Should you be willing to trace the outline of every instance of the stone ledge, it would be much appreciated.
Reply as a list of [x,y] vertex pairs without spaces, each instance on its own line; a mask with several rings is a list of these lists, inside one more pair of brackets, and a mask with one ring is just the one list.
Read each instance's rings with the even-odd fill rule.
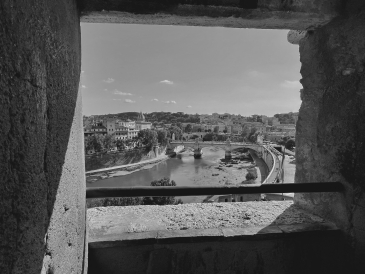
[[217,242],[243,240],[258,240],[297,236],[300,233],[322,233],[341,232],[335,225],[305,211],[294,205],[292,201],[273,202],[220,203],[212,204],[193,204],[162,206],[138,206],[94,208],[88,210],[89,227],[89,248],[101,248],[142,244],[153,244],[190,243],[213,241]]
[[86,11],[81,14],[81,22],[86,23],[110,23],[133,24],[164,25],[200,26],[217,27],[240,28],[275,29],[313,30],[328,23],[336,16],[331,14],[306,13],[302,12],[254,10],[248,11],[235,8],[230,8],[218,9],[214,6],[203,10],[198,9],[188,10],[177,10],[166,12],[162,12],[154,14],[136,14],[120,11]]

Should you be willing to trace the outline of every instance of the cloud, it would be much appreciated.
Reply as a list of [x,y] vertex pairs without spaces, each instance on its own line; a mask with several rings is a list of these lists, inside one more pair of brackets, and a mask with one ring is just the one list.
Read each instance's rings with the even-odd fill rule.
[[280,84],[281,87],[288,88],[292,88],[301,89],[303,88],[300,82],[298,81],[293,81],[285,80],[284,82]]
[[155,101],[155,102],[159,101],[159,100],[155,98],[156,99],[152,99],[151,101]]
[[162,81],[159,82],[163,84],[173,85],[175,83],[173,81],[167,80],[164,80]]
[[84,85],[82,85],[82,88],[86,88],[86,86]]
[[124,96],[132,96],[132,94],[130,93],[123,92],[118,90],[114,90],[114,94]]
[[162,101],[163,103],[168,104],[177,104],[176,101],[172,101],[174,100],[170,101]]
[[192,106],[190,105],[188,105],[187,108],[192,108]]
[[113,78],[108,78],[107,80],[104,80],[102,81],[109,84],[115,81]]
[[260,76],[261,74],[261,73],[255,70],[250,70],[248,73],[249,76],[253,78],[256,78]]
[[81,73],[82,74],[85,72],[82,70]]
[[124,102],[127,103],[134,103],[137,102],[130,99],[125,99]]

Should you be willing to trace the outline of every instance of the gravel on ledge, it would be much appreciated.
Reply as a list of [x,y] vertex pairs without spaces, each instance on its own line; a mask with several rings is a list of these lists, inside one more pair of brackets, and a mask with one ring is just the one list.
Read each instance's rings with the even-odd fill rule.
[[150,231],[171,230],[180,230],[203,229],[240,227],[265,226],[272,224],[279,225],[322,223],[326,220],[307,212],[294,205],[292,201],[260,201],[258,202],[214,203],[202,203],[161,206],[148,206],[106,207],[92,208],[87,210],[87,214],[89,223],[89,234],[91,238],[96,237],[101,234],[106,235],[112,235],[124,233],[134,233]]

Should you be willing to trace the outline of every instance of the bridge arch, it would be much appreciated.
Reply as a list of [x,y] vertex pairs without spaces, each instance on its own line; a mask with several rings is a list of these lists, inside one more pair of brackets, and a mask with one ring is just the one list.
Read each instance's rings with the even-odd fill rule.
[[268,145],[254,144],[235,142],[218,142],[210,141],[206,142],[197,140],[199,141],[192,142],[194,141],[171,141],[169,144],[169,148],[174,149],[179,146],[185,148],[189,147],[194,149],[194,157],[201,156],[202,152],[202,148],[211,147],[218,147],[224,149],[225,153],[226,159],[231,159],[231,151],[238,148],[246,148],[256,153],[258,157],[262,159],[265,163],[268,170],[267,174],[268,174],[262,184],[275,183],[277,182],[282,173],[281,154],[274,148]]

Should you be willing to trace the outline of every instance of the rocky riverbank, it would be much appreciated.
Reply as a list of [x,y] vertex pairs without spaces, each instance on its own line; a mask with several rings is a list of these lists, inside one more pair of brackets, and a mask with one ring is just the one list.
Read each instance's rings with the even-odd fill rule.
[[120,166],[120,167],[115,166],[115,167],[98,170],[94,170],[96,171],[91,173],[86,172],[86,181],[87,183],[91,183],[100,180],[113,177],[121,176],[145,169],[148,169],[159,163],[159,162],[167,160],[170,157],[166,155],[161,155],[157,157],[156,158],[147,160],[132,164]]
[[[192,182],[192,185],[200,186],[225,185],[235,185],[251,183],[260,183],[261,181],[260,171],[259,171],[254,162],[248,153],[236,152],[232,152],[232,160],[218,159],[215,162],[215,164],[206,166],[199,169],[199,173],[193,173],[188,175],[188,179]],[[246,174],[249,172],[257,175],[257,179],[248,181],[246,181]],[[187,150],[184,153],[192,154],[192,151]],[[215,148],[210,148],[213,150]]]

